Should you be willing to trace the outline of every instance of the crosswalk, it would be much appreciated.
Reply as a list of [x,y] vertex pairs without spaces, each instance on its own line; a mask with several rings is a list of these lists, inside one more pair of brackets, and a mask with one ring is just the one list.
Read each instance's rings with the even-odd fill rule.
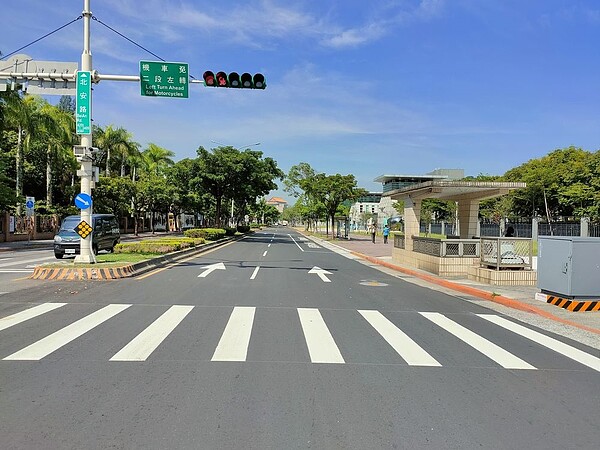
[[[132,317],[147,316],[149,324],[118,322],[118,326],[127,329],[123,334],[115,332],[115,325],[106,333],[114,343],[109,346],[111,355],[105,359],[112,362],[128,362],[153,361],[160,348],[171,339],[175,342],[193,338],[189,335],[196,332],[194,346],[207,346],[204,360],[215,362],[253,362],[252,344],[259,345],[269,333],[257,333],[256,328],[268,326],[278,314],[288,314],[287,324],[296,324],[298,330],[283,330],[301,337],[276,345],[295,345],[303,347],[301,353],[289,351],[291,355],[307,355],[305,360],[287,362],[303,362],[317,364],[350,364],[357,361],[352,345],[348,345],[349,338],[366,339],[359,347],[366,347],[381,358],[380,364],[438,368],[453,365],[454,358],[437,348],[435,342],[457,341],[454,352],[462,354],[470,352],[480,355],[477,366],[481,366],[482,356],[488,366],[514,370],[531,371],[549,368],[536,365],[535,361],[547,361],[550,354],[556,359],[565,358],[573,370],[582,370],[584,365],[600,373],[600,361],[595,350],[585,351],[496,314],[444,314],[436,312],[418,312],[410,316],[411,326],[401,323],[395,315],[375,310],[321,310],[317,308],[284,308],[277,310],[243,306],[229,308],[221,307],[216,317],[208,317],[214,310],[188,305],[173,305],[157,315],[156,308],[149,310],[147,305],[108,304],[80,317],[81,311],[77,310],[67,324],[41,337],[37,335],[38,326],[46,323],[45,317],[64,314],[76,305],[64,303],[43,303],[0,318],[0,361],[40,361],[70,347],[82,347],[81,338],[112,323],[127,311],[132,311]],[[35,335],[34,341],[19,348],[17,338],[27,336],[28,331]],[[350,321],[335,320],[336,314],[349,314]],[[99,346],[101,341],[90,340],[87,345]],[[255,334],[262,336],[263,340],[252,341]],[[547,352],[546,358],[535,357],[541,352]],[[414,330],[427,330],[426,337]],[[167,347],[173,352],[178,346],[173,344]],[[212,324],[203,326],[213,331],[202,330],[201,323]],[[265,320],[255,320],[264,313]],[[296,319],[289,322],[289,314]],[[12,339],[4,339],[10,332]],[[187,322],[188,328],[180,330]]]

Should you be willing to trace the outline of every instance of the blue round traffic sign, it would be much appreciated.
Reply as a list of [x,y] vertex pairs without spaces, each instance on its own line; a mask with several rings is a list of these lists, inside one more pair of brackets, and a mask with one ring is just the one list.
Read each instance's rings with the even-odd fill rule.
[[75,205],[80,209],[85,209],[89,208],[92,204],[92,199],[90,195],[85,193],[79,193],[75,198]]
[[30,209],[34,207],[34,202],[31,200],[27,200],[26,203],[26,207]]

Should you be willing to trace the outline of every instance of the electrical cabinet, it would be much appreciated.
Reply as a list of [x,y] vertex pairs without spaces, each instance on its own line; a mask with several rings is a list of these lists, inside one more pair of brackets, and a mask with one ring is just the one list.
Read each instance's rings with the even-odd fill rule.
[[586,237],[560,237],[540,236],[538,240],[538,287],[545,293],[550,293],[565,297],[591,297],[600,298],[600,238]]

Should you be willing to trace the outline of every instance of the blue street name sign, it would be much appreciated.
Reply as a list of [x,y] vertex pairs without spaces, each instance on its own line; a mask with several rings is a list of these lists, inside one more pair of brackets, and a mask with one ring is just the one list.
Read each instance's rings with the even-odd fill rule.
[[79,193],[75,198],[75,205],[80,209],[85,209],[89,208],[92,204],[92,199],[90,195],[83,193]]

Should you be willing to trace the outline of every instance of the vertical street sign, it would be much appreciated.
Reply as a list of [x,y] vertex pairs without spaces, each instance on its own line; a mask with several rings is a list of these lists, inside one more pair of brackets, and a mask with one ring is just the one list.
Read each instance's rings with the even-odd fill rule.
[[76,79],[76,110],[75,114],[76,120],[76,133],[79,135],[87,135],[92,133],[91,128],[91,71],[78,71]]
[[26,199],[26,215],[27,217],[31,217],[32,216],[34,212],[35,198],[33,197],[27,196]]
[[140,87],[142,96],[151,96],[188,98],[188,86],[189,76],[187,63],[140,61]]

